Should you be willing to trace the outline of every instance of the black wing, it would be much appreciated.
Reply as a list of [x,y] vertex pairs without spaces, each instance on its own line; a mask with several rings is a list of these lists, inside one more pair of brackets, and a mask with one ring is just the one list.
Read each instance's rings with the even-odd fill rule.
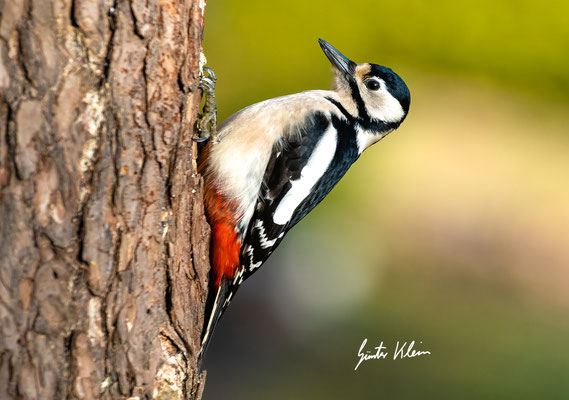
[[322,135],[332,122],[323,113],[317,112],[308,117],[302,127],[300,135],[289,135],[287,141],[276,145],[266,170],[259,199],[247,230],[243,243],[240,259],[243,270],[239,280],[242,281],[260,267],[281,242],[286,232],[304,217],[329,191],[328,189],[319,199],[308,197],[299,205],[293,214],[292,218],[283,225],[274,222],[273,217],[276,209],[292,186],[291,182],[300,179],[302,170],[307,163]]

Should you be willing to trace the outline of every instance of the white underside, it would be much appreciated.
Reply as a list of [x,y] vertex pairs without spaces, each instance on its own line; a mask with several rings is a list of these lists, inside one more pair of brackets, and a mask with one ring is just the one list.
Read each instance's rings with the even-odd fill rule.
[[361,127],[358,127],[356,133],[356,138],[358,149],[358,154],[360,154],[366,149],[380,140],[388,134],[389,132],[380,133],[376,133],[363,130]]

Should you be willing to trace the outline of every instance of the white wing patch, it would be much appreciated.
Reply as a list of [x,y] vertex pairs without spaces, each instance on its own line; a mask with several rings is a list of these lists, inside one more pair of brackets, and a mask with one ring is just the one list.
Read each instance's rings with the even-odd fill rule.
[[297,180],[291,181],[291,187],[277,207],[273,216],[273,222],[279,225],[284,225],[291,219],[294,212],[303,200],[309,195],[312,188],[322,176],[325,172],[333,159],[337,145],[337,132],[331,124],[324,133],[315,148],[307,163],[301,171],[301,177]]

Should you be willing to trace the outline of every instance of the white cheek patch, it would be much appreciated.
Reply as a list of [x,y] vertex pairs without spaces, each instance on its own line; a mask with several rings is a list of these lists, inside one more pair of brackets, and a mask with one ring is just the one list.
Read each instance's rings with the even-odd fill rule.
[[402,120],[405,114],[404,110],[398,100],[390,94],[384,81],[380,79],[374,79],[380,83],[381,87],[379,91],[371,92],[361,83],[359,87],[369,115],[374,119],[380,120],[386,122],[397,122]]
[[405,114],[403,109],[401,105],[398,100],[391,95],[382,84],[382,92],[381,94],[383,98],[381,104],[375,107],[371,107],[368,111],[371,117],[377,119],[387,122],[397,122],[402,120]]
[[337,132],[331,124],[324,133],[312,153],[308,162],[301,171],[301,177],[297,180],[291,181],[292,186],[279,204],[273,216],[273,222],[279,225],[284,225],[291,220],[293,213],[303,200],[310,194],[311,190],[316,183],[324,174],[331,162],[336,151],[337,143]]

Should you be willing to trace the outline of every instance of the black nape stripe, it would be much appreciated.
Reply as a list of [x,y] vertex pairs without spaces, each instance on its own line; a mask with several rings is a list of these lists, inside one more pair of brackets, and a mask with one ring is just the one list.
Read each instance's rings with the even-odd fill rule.
[[357,123],[365,130],[371,132],[377,133],[390,132],[398,128],[401,122],[388,122],[380,120],[374,119],[368,119],[366,120],[357,119]]
[[358,88],[357,83],[355,80],[350,79],[349,82],[351,93],[351,95],[357,106],[359,119],[365,120],[369,120],[370,118]]
[[348,112],[339,102],[334,99],[330,97],[326,97],[324,98],[333,104],[333,105],[337,107],[340,112],[346,117],[346,119],[352,123],[355,121],[355,117]]

